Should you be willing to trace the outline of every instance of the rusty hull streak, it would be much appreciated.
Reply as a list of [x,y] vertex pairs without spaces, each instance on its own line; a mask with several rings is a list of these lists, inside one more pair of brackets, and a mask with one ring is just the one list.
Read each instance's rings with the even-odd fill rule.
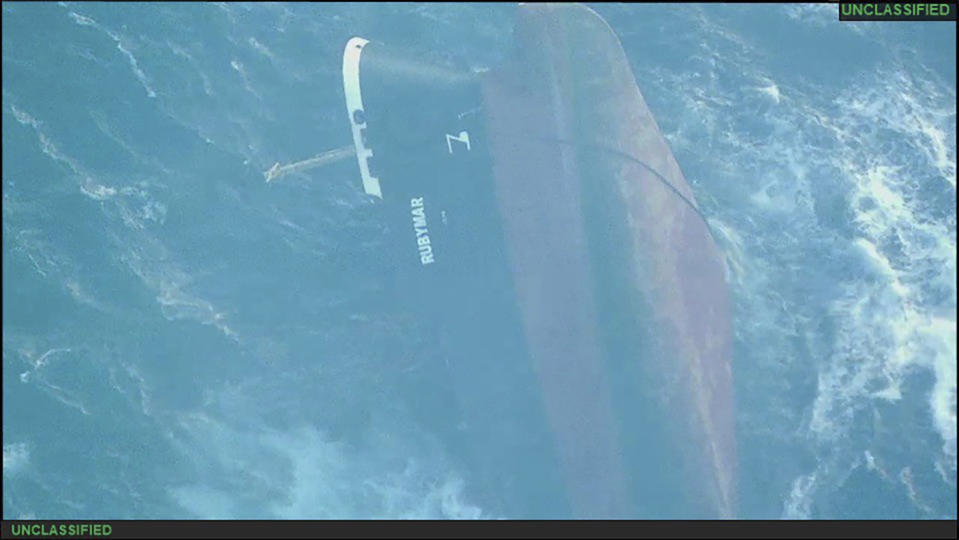
[[624,210],[622,218],[632,245],[622,247],[632,259],[630,288],[650,315],[654,338],[641,362],[651,393],[673,426],[674,441],[689,467],[680,474],[689,494],[714,510],[716,517],[734,517],[736,464],[732,400],[730,311],[724,259],[699,215],[641,165],[622,159],[590,159],[581,152],[536,138],[538,133],[553,133],[619,151],[648,163],[691,201],[694,196],[638,89],[622,46],[609,26],[593,11],[580,5],[521,5],[516,32],[519,58],[490,74],[484,87],[496,187],[528,348],[540,380],[545,408],[562,458],[571,504],[578,517],[622,517],[630,511],[624,459],[599,338],[584,218],[580,203],[581,189],[599,189],[585,185],[586,171],[607,174]]

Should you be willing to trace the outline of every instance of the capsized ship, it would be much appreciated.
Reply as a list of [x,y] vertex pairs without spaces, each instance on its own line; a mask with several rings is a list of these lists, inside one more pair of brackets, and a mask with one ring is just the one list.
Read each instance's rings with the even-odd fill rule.
[[735,516],[736,470],[732,391],[730,306],[724,259],[683,175],[640,92],[620,42],[600,15],[584,6],[532,4],[518,7],[513,50],[500,67],[479,73],[430,54],[405,54],[373,39],[354,37],[345,45],[342,83],[362,189],[377,200],[391,231],[389,257],[401,301],[430,327],[448,367],[444,385],[455,398],[457,440],[474,477],[470,495],[486,509],[511,517],[654,518],[726,518]]

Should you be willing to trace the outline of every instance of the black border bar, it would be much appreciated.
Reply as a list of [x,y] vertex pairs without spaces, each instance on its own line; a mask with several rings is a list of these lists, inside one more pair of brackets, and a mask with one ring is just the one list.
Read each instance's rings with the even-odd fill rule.
[[[122,538],[141,539],[164,538],[310,538],[333,537],[382,538],[472,538],[512,537],[523,538],[636,538],[653,537],[676,538],[844,538],[957,538],[957,526],[955,520],[889,521],[799,521],[782,520],[676,521],[601,521],[587,520],[565,521],[525,521],[511,520],[489,521],[392,520],[320,521],[295,520],[283,521],[257,520],[219,521],[177,520],[115,520],[93,521],[29,520],[2,520],[2,538]],[[12,525],[17,524],[67,525],[80,523],[110,524],[110,536],[54,536],[12,535]]]

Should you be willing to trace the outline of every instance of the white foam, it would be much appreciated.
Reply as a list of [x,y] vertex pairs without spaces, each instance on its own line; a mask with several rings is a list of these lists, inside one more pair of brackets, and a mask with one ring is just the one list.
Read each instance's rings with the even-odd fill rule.
[[885,280],[897,300],[903,301],[909,296],[910,292],[909,288],[903,284],[897,272],[892,266],[890,261],[876,246],[873,242],[865,238],[860,237],[853,240],[853,246],[859,249],[869,268]]
[[30,450],[26,443],[22,442],[18,443],[3,444],[3,475],[6,477],[15,475],[23,470],[30,463]]
[[943,439],[943,451],[949,462],[945,463],[952,468],[952,484],[955,485],[957,450],[956,446],[957,436],[957,371],[955,359],[957,358],[957,320],[938,317],[931,317],[925,320],[919,331],[920,336],[928,339],[927,343],[933,348],[931,359],[932,368],[935,374],[935,382],[929,401],[936,427]]
[[717,233],[723,255],[727,283],[734,283],[741,287],[750,276],[749,260],[744,253],[744,244],[743,239],[735,229],[717,217],[709,217],[708,222],[710,229]]
[[96,26],[97,24],[93,19],[76,13],[72,11],[68,14],[78,25],[85,26]]
[[175,55],[184,58],[197,73],[201,80],[204,92],[208,96],[213,96],[213,92],[212,85],[209,78],[197,64],[196,60],[193,57],[185,48],[177,44],[168,41],[167,44]]
[[156,98],[156,93],[150,85],[148,78],[140,67],[136,58],[133,54],[124,44],[123,38],[111,30],[101,25],[91,18],[72,11],[68,14],[78,25],[85,26],[90,26],[98,29],[107,34],[116,44],[117,48],[127,59],[135,76],[147,92],[148,97],[152,98]]
[[[481,509],[464,501],[462,481],[437,453],[437,448],[400,431],[393,421],[388,431],[374,427],[370,439],[358,446],[330,440],[314,427],[302,426],[283,431],[248,426],[244,428],[234,427],[199,411],[183,417],[180,425],[187,435],[174,441],[185,455],[197,460],[197,467],[215,470],[214,477],[224,473],[235,479],[233,490],[207,485],[203,481],[175,487],[170,492],[182,507],[196,517],[224,519],[260,518],[265,519],[373,519],[483,518]],[[269,494],[266,502],[251,503],[265,495]]]
[[915,483],[911,468],[907,466],[900,470],[898,477],[899,480],[906,489],[907,494],[915,507],[928,514],[932,513],[932,509],[930,506],[920,499],[919,493],[915,485]]
[[[267,441],[292,461],[294,483],[290,486],[289,499],[271,504],[271,511],[281,519],[308,518],[332,518],[349,516],[381,519],[478,518],[481,514],[479,509],[462,501],[462,482],[454,477],[440,473],[413,455],[399,462],[391,459],[393,466],[368,468],[362,451],[359,455],[350,455],[350,451],[342,445],[325,441],[316,430],[306,429],[297,432],[272,435]],[[385,450],[397,446],[384,436],[381,440]],[[372,458],[373,464],[383,458]],[[328,507],[317,505],[322,500]]]
[[45,369],[53,357],[62,353],[71,352],[71,348],[51,348],[41,355],[36,357],[32,343],[18,350],[22,358],[33,368],[19,375],[21,382],[34,384],[37,388],[57,401],[86,415],[92,415],[75,391],[67,389],[50,381]]
[[[209,302],[183,292],[182,287],[190,278],[171,265],[144,262],[140,252],[147,247],[161,251],[165,251],[162,245],[152,238],[147,237],[137,240],[144,245],[134,247],[121,257],[145,283],[158,291],[157,300],[165,317],[170,319],[189,318],[214,326],[235,341],[239,336],[225,323],[225,315],[217,311]],[[73,172],[81,178],[79,188],[86,196],[101,202],[112,201],[125,225],[137,231],[142,230],[146,221],[163,224],[168,210],[163,203],[152,199],[146,189],[127,186],[119,189],[96,182],[77,161],[63,154],[43,131],[41,122],[12,104],[10,110],[19,123],[32,128],[40,141],[42,151],[56,161],[66,164]],[[50,270],[60,265],[47,253],[36,246],[37,242],[18,242],[17,249],[24,250],[39,272],[45,277]]]
[[113,197],[118,192],[115,188],[98,184],[89,179],[88,180],[85,185],[81,183],[80,188],[81,192],[93,199],[102,201]]
[[[149,386],[139,371],[134,365],[121,361],[120,367],[108,366],[109,380],[111,387],[119,393],[127,397],[137,401],[141,411],[145,415],[150,417],[153,413],[153,406]],[[128,387],[131,383],[135,387],[137,394],[135,397],[131,397]],[[123,378],[125,374],[125,381]]]
[[168,261],[168,256],[164,247],[157,242],[150,239],[143,239],[144,245],[133,248],[122,255],[121,259],[144,283],[157,292],[156,299],[165,318],[169,320],[185,319],[194,320],[202,324],[213,326],[233,341],[239,341],[239,335],[230,328],[226,321],[226,315],[215,308],[210,302],[184,291],[185,287],[190,280],[190,276]]
[[34,369],[40,369],[44,367],[48,362],[50,357],[55,354],[67,352],[71,352],[71,348],[52,348],[47,351],[42,355],[33,361]]
[[798,477],[793,481],[790,492],[785,501],[783,515],[783,519],[809,519],[811,515],[810,509],[811,503],[811,496],[816,486],[816,473],[804,475]]
[[[121,257],[144,282],[158,293],[156,299],[164,316],[170,319],[192,319],[204,324],[211,325],[236,342],[240,337],[226,324],[226,316],[205,300],[184,292],[183,288],[190,278],[171,264],[159,261],[145,261],[141,253],[148,248],[165,253],[165,248],[155,239],[145,237],[136,240],[143,245],[134,247]],[[144,188],[128,186],[119,189],[96,182],[77,161],[60,152],[50,138],[44,133],[41,122],[12,104],[10,110],[19,123],[32,128],[40,141],[42,151],[56,161],[67,165],[79,178],[79,188],[84,195],[101,202],[111,201],[124,225],[136,231],[142,231],[148,222],[164,224],[168,210],[163,203],[150,198],[150,193]],[[41,275],[45,276],[63,264],[54,259],[37,239],[32,241],[28,238],[17,242],[17,250],[24,251]],[[100,121],[100,128],[109,134],[108,126]],[[17,238],[21,237],[25,231],[21,231]],[[103,119],[94,114],[94,119]]]
[[256,50],[271,60],[275,60],[274,55],[270,49],[260,42],[254,37],[249,37],[248,43]]
[[90,416],[91,412],[74,392],[66,389],[58,385],[49,382],[38,377],[36,382],[40,383],[40,389],[64,405],[77,410],[86,416]]
[[260,96],[253,88],[245,67],[242,63],[235,59],[230,62],[231,67],[239,74],[244,84],[244,88],[258,99],[262,99]]
[[[905,147],[895,154],[880,151],[864,152],[862,147],[882,147],[867,130],[862,146],[850,147],[838,156],[839,169],[852,181],[851,207],[858,236],[852,243],[872,277],[866,281],[856,280],[844,284],[845,294],[835,302],[832,309],[841,326],[834,356],[820,373],[820,390],[813,408],[812,431],[823,440],[834,440],[845,432],[855,412],[865,405],[863,398],[902,400],[903,379],[917,368],[933,373],[935,381],[928,399],[930,415],[942,441],[943,460],[954,480],[956,469],[956,258],[955,214],[943,221],[926,218],[925,200],[917,195],[921,182],[944,181],[938,189],[955,190],[955,148],[946,148],[948,121],[955,118],[954,103],[941,110],[933,99],[919,91],[925,86],[898,72],[879,74],[878,86],[852,89],[837,100],[846,115],[833,122],[851,126],[880,124],[881,128],[895,132]],[[908,161],[910,156],[926,157],[923,163]]]
[[790,4],[782,6],[788,17],[805,22],[812,23],[819,25],[830,24],[835,24],[837,15],[835,4]]
[[124,47],[122,40],[117,36],[110,34],[116,41],[118,50],[122,52],[127,58],[136,77],[147,92],[148,97],[152,98],[156,98],[156,93],[151,86],[146,75],[140,67],[136,58],[128,49]]
[[777,104],[781,103],[782,96],[779,87],[775,83],[770,81],[768,85],[757,88],[758,91],[768,96]]
[[[674,150],[703,156],[704,165],[725,183],[732,181],[729,211],[709,221],[721,236],[734,276],[747,271],[750,278],[732,281],[738,298],[737,339],[746,339],[756,361],[765,361],[759,349],[768,353],[768,372],[779,375],[781,366],[813,361],[818,383],[814,402],[807,411],[793,411],[793,404],[763,397],[777,409],[771,413],[742,412],[744,425],[777,419],[813,444],[818,465],[795,478],[782,506],[785,517],[808,517],[817,491],[833,489],[871,442],[850,437],[854,420],[883,406],[928,402],[929,419],[941,437],[942,451],[916,455],[912,470],[924,465],[936,467],[946,484],[956,485],[956,267],[955,206],[940,207],[955,196],[955,82],[941,81],[918,65],[904,64],[893,55],[877,71],[855,79],[837,92],[796,76],[788,87],[772,79],[736,45],[717,19],[704,22],[700,54],[691,55],[695,66],[682,73],[653,68],[651,77],[668,96],[671,88],[684,88],[676,98]],[[837,266],[815,292],[839,291],[830,304],[828,322],[835,322],[836,340],[827,344],[820,326],[807,322],[824,320],[820,307],[777,293],[777,287],[805,280],[804,270],[824,256],[821,265]],[[787,7],[790,17],[815,25],[836,24],[834,6]],[[811,357],[781,357],[793,335],[808,344]],[[934,375],[933,387],[915,392],[905,379],[921,370]],[[764,107],[741,125],[744,110],[756,107],[757,94],[790,107]],[[755,136],[747,125],[759,122],[767,130]],[[716,55],[715,36],[731,54]],[[869,28],[840,25],[857,33]],[[780,385],[768,379],[766,391]],[[736,202],[748,200],[747,212]],[[811,248],[814,255],[797,255]]]
[[840,32],[849,32],[864,36],[870,36],[875,34],[877,28],[869,22],[848,21],[837,24],[837,12],[835,3],[813,3],[805,4],[797,3],[795,4],[783,4],[782,7],[789,18],[811,26],[836,28]]
[[235,495],[221,490],[199,484],[172,487],[169,492],[178,503],[197,519],[229,519],[237,513],[234,502]]
[[76,161],[60,152],[57,147],[44,131],[41,123],[32,116],[24,111],[11,104],[10,109],[16,119],[20,124],[28,126],[32,128],[40,143],[41,151],[54,160],[68,166],[72,172],[78,175],[83,174],[80,166]]

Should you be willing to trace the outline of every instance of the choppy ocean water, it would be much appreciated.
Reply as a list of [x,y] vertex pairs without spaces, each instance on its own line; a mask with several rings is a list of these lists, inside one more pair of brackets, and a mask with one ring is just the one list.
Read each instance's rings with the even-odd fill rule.
[[[406,47],[444,48],[478,68],[493,67],[510,42],[511,5],[129,4],[3,4],[3,518],[376,517],[503,517],[469,499],[470,473],[410,412],[406,393],[427,371],[413,327],[382,300],[382,269],[373,264],[381,224],[370,218],[353,163],[345,162],[266,186],[262,170],[349,143],[340,88],[340,51],[348,38],[357,34]],[[638,82],[729,259],[735,312],[735,379],[742,517],[956,517],[956,119],[955,26],[948,23],[838,23],[835,6],[619,5],[595,6],[621,38]]]

